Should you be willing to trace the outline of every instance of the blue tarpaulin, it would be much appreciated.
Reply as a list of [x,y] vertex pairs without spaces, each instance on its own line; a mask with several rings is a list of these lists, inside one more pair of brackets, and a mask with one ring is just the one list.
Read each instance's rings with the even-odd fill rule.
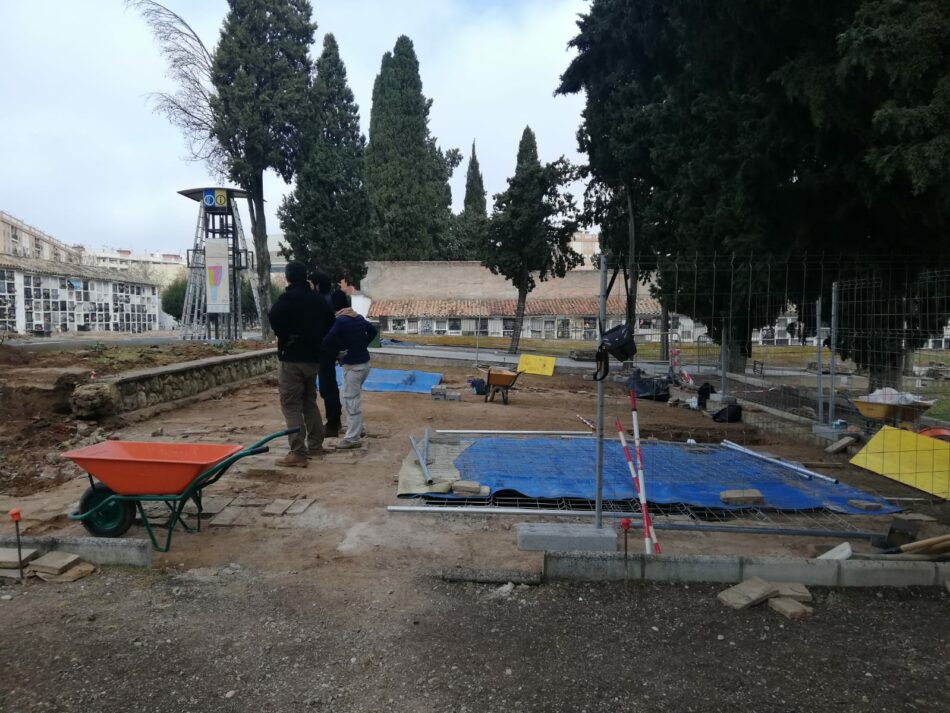
[[[432,387],[442,382],[442,374],[430,372],[371,368],[366,381],[363,385],[362,390],[370,392],[396,392],[429,394]],[[342,386],[342,367],[336,366],[336,376],[338,384]]]
[[[772,463],[718,444],[690,445],[647,441],[642,446],[648,502],[660,504],[679,504],[718,509],[741,509],[749,506],[729,506],[720,501],[720,491],[753,488],[762,492],[764,503],[755,507],[788,511],[827,509],[841,513],[868,514],[847,504],[850,499],[875,502],[881,504],[880,514],[900,511],[887,501],[852,487],[802,475],[779,463]],[[523,439],[505,438],[480,438],[458,456],[455,463],[461,478],[489,486],[491,494],[543,499],[595,499],[596,440],[592,439],[561,439],[548,437]],[[637,499],[621,446],[616,440],[605,441],[603,496],[605,501],[627,501]]]

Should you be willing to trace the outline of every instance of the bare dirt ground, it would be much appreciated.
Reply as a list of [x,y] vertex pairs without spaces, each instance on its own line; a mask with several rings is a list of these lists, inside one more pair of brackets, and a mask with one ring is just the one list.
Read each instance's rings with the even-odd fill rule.
[[[0,630],[6,634],[0,653],[0,711],[78,710],[287,711],[608,711],[624,710],[717,711],[729,705],[742,710],[950,710],[945,694],[950,637],[946,595],[936,590],[891,592],[819,591],[815,618],[794,624],[763,608],[737,613],[722,608],[710,586],[541,586],[505,593],[490,585],[447,584],[434,574],[455,566],[535,570],[541,556],[516,550],[513,518],[387,514],[384,506],[396,502],[393,476],[408,451],[407,435],[430,428],[584,429],[574,414],[594,416],[594,386],[578,379],[533,377],[504,407],[465,393],[462,402],[435,402],[421,395],[364,394],[369,439],[365,449],[324,455],[305,469],[280,469],[275,463],[287,446],[276,441],[271,453],[243,460],[208,493],[276,498],[314,498],[314,504],[296,518],[265,517],[259,507],[246,507],[238,525],[176,534],[170,554],[155,556],[155,568],[147,573],[109,569],[72,584],[0,584]],[[282,427],[273,385],[258,385],[118,430],[123,439],[249,443]],[[667,439],[734,440],[777,452],[781,438],[757,434],[741,424],[715,424],[696,413],[647,402],[641,405],[644,435]],[[665,552],[811,553],[831,540],[662,532]],[[19,505],[31,532],[85,533],[63,517],[88,483],[82,478],[16,496],[0,495],[0,511]],[[607,417],[627,419],[627,401],[617,385],[609,385]],[[816,448],[796,447],[794,457],[809,461],[834,460]],[[445,370],[450,387],[462,388],[467,371]]]

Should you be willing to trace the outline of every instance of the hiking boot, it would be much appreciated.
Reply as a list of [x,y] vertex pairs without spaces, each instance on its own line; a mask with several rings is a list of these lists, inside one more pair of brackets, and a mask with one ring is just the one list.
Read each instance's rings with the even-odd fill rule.
[[306,456],[292,452],[277,461],[276,465],[283,467],[306,467],[308,464],[308,460]]
[[326,437],[335,438],[339,436],[341,427],[339,422],[333,423],[327,422],[324,427],[324,436]]
[[338,441],[335,447],[338,450],[357,449],[362,447],[362,442],[358,441],[350,441],[343,439]]

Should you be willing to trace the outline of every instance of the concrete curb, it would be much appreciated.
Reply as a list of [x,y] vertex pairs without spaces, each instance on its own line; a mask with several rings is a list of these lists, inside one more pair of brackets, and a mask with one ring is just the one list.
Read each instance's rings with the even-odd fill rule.
[[541,584],[541,572],[535,571],[492,569],[481,569],[456,567],[439,570],[438,575],[442,580],[452,582],[464,582],[498,584],[507,584],[505,583],[536,585]]
[[[23,536],[21,542],[23,547],[37,549],[44,553],[55,551],[69,552],[88,562],[99,565],[120,565],[147,568],[151,567],[152,555],[152,546],[146,539],[115,539],[87,537]],[[0,547],[16,547],[16,535],[0,535]]]
[[878,587],[945,586],[950,580],[950,563],[906,561],[854,560],[838,561],[788,557],[761,557],[709,555],[659,555],[629,554],[625,560],[623,553],[589,552],[547,552],[544,556],[543,581],[652,581],[737,583],[755,575],[772,581],[795,581],[810,586],[839,587]]

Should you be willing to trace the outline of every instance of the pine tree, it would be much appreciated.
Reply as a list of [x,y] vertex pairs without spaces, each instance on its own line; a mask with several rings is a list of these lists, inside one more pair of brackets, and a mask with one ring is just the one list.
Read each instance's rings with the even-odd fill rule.
[[562,277],[573,267],[581,263],[581,257],[570,248],[570,242],[577,226],[573,197],[563,188],[573,177],[574,170],[563,158],[544,166],[539,161],[535,134],[526,126],[519,145],[515,175],[508,180],[508,190],[495,196],[494,210],[487,234],[483,264],[496,274],[502,274],[517,288],[518,296],[514,329],[509,352],[517,354],[528,292],[534,289],[537,280],[544,281],[550,277]]
[[423,96],[418,62],[411,39],[400,35],[392,52],[383,56],[380,72],[374,83],[369,142],[366,152],[366,175],[373,216],[375,238],[374,255],[377,259],[425,260],[433,258],[436,244],[448,234],[451,218],[451,193],[447,182],[461,158],[457,150],[441,151],[430,134],[428,125],[431,102]]
[[308,265],[318,266],[335,281],[345,278],[349,283],[358,285],[366,273],[366,263],[371,247],[369,220],[370,211],[365,182],[365,139],[360,132],[358,107],[347,83],[346,73],[334,35],[326,34],[323,51],[316,63],[316,73],[310,93],[310,110],[302,129],[301,153],[298,159],[297,182],[293,193],[286,198],[279,212],[280,222],[292,256]]
[[465,260],[480,260],[482,249],[487,240],[488,221],[485,189],[476,153],[475,142],[473,142],[466,178],[466,187],[463,210],[455,219],[453,229],[454,238],[453,243],[454,254],[448,259]]
[[299,146],[298,126],[302,123],[302,111],[306,103],[311,65],[308,52],[316,25],[311,22],[311,6],[308,0],[229,0],[229,9],[212,65],[212,81],[217,94],[210,99],[213,122],[213,135],[223,148],[229,178],[250,194],[249,204],[259,283],[262,328],[265,338],[270,332],[267,316],[270,304],[270,264],[264,208],[263,177],[265,170],[274,169],[287,182],[293,177],[296,153]]

